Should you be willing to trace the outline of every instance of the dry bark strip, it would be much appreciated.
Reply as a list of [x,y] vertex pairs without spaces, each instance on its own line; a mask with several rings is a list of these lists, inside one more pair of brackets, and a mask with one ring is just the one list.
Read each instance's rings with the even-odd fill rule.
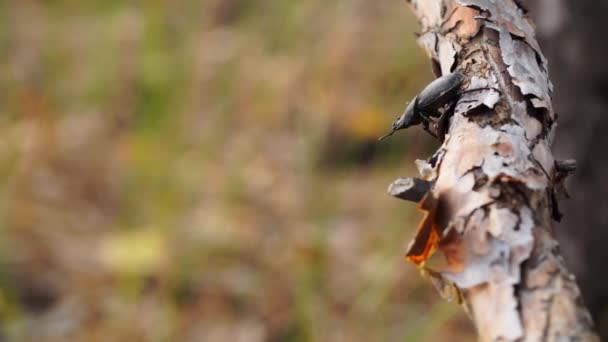
[[[457,70],[467,76],[461,90],[487,87],[487,90],[465,93],[458,102],[443,144],[430,160],[417,162],[421,176],[433,186],[419,204],[426,213],[406,257],[431,274],[435,283],[444,288],[455,288],[475,323],[482,341],[592,341],[599,340],[593,329],[591,318],[582,301],[575,279],[565,266],[552,231],[552,219],[559,219],[555,191],[556,185],[562,182],[550,149],[556,118],[551,102],[552,86],[548,78],[546,61],[535,38],[533,25],[517,2],[512,0],[409,0],[410,4],[422,26],[419,42],[433,60],[434,70],[443,75]],[[440,250],[448,262],[443,270],[435,271],[425,268],[424,263],[434,250]]]

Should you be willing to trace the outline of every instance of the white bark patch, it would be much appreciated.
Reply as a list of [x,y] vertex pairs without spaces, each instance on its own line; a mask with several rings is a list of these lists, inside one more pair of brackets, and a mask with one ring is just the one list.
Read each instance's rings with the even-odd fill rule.
[[[491,88],[487,89],[481,89],[478,91],[473,92],[465,93],[461,96],[456,106],[454,114],[460,115],[467,116],[469,112],[474,110],[483,105],[489,109],[493,109],[496,104],[500,101],[500,93],[494,89]],[[480,89],[478,88],[468,88],[471,89]]]
[[444,75],[451,73],[452,67],[454,65],[455,59],[456,51],[451,41],[445,37],[441,36],[439,40],[438,49],[439,60],[442,73]]
[[526,139],[531,140],[535,139],[537,137],[542,133],[542,126],[541,122],[535,119],[530,119],[525,122],[526,138]]
[[[489,283],[494,282],[492,268],[497,265],[502,265],[503,277],[511,284],[517,284],[521,281],[520,264],[529,257],[533,247],[533,238],[532,229],[534,225],[531,211],[525,207],[520,213],[515,213],[508,209],[499,209],[493,206],[489,210],[488,218],[484,218],[482,212],[478,211],[470,216],[469,229],[465,231],[463,238],[465,244],[464,248],[465,254],[463,272],[441,272],[447,278],[456,284],[459,288],[468,289],[483,283]],[[469,206],[469,210],[474,208]]]
[[529,258],[531,252],[533,247],[533,238],[532,229],[534,225],[531,211],[527,208],[523,208],[520,213],[515,213],[508,209],[500,209],[493,207],[490,212],[488,230],[498,239],[508,244],[510,249],[509,267],[507,268],[510,280],[515,284],[520,282],[521,278],[520,266],[522,262]]
[[532,233],[532,229],[534,225],[531,212],[529,208],[525,207],[518,214],[508,209],[500,208],[502,209],[493,209],[491,213],[494,222],[503,222],[508,225],[502,229],[501,235],[496,236],[510,243],[513,247],[526,246],[532,247],[533,238]]
[[[493,340],[507,339],[514,340],[521,337],[523,333],[513,286],[519,283],[521,279],[520,265],[529,257],[533,247],[533,237],[532,232],[533,224],[531,212],[526,208],[517,214],[508,209],[500,209],[492,207],[487,218],[477,213],[471,217],[469,225],[463,236],[465,256],[465,264],[462,272],[442,272],[443,276],[451,281],[464,291],[475,291],[478,286],[484,287],[487,298],[471,297],[475,300],[484,301],[479,305],[472,305],[478,310],[488,310],[484,313],[480,312],[475,313],[478,319],[492,318],[494,322],[488,322],[493,328],[489,333]],[[478,320],[477,327],[485,327],[484,322]]]
[[490,179],[497,177],[501,175],[506,175],[523,181],[530,189],[537,190],[541,190],[548,186],[548,179],[542,170],[539,170],[538,166],[528,158],[531,154],[528,144],[521,127],[516,125],[503,125],[494,143],[494,146],[504,146],[508,148],[513,152],[508,155],[501,155],[500,151],[496,151],[499,155],[494,158],[488,158],[483,168]]
[[[465,264],[462,272],[454,272],[448,271],[440,272],[443,276],[455,284],[461,289],[466,290],[482,284],[487,284],[491,282],[491,269],[495,264],[499,264],[507,265],[508,259],[510,253],[508,245],[494,238],[489,238],[485,231],[481,228],[473,230],[468,227],[463,238],[465,244],[464,247],[466,253],[465,258]],[[480,236],[472,236],[476,233]]]
[[437,179],[436,188],[439,192],[444,186],[447,190],[452,186],[468,171],[483,164],[483,156],[488,154],[490,144],[479,143],[476,136],[480,130],[485,133],[490,134],[494,133],[491,129],[483,130],[476,123],[472,123],[462,116],[454,116],[453,129],[451,133],[450,139],[445,141],[443,148],[450,152],[445,154],[441,165],[440,177]]
[[[547,63],[545,58],[542,53],[539,45],[535,38],[535,34],[534,27],[530,20],[526,17],[513,1],[479,0],[457,0],[456,2],[465,6],[473,6],[488,11],[490,14],[489,20],[495,22],[499,26],[506,27],[511,34],[521,37],[529,44],[540,57],[544,69],[547,70]],[[496,17],[496,13],[500,13],[500,17]]]
[[500,93],[497,89],[498,85],[495,78],[490,79],[476,76],[472,76],[468,85],[458,102],[454,114],[467,116],[467,113],[483,105],[489,109],[493,109],[496,104],[500,101]]
[[467,174],[460,183],[466,183],[453,189],[457,191],[446,192],[443,196],[444,200],[448,203],[453,204],[457,203],[460,204],[457,208],[457,210],[451,215],[454,217],[460,218],[464,220],[468,217],[472,215],[475,210],[486,205],[487,205],[493,201],[487,192],[481,192],[473,191],[472,188],[474,182],[472,182],[473,178],[474,178],[472,174]]
[[446,153],[441,164],[441,170],[435,186],[436,192],[441,192],[443,188],[448,189],[455,184],[454,181],[459,179],[468,171],[477,166],[481,166],[484,173],[488,176],[490,181],[502,176],[507,176],[524,181],[530,189],[539,190],[547,186],[548,182],[546,175],[528,158],[531,153],[521,127],[514,125],[505,125],[498,131],[490,127],[481,127],[475,123],[467,122],[459,122],[467,119],[456,115],[452,124],[454,128],[450,140],[444,143],[444,148],[451,153]]
[[512,250],[511,269],[514,277],[520,282],[521,280],[521,264],[530,257],[532,251],[534,246],[534,238],[533,233],[534,223],[531,210],[527,207],[521,209],[519,216],[520,220],[519,225],[515,227],[515,230],[506,232],[503,236],[505,240],[510,241]]
[[453,188],[454,190],[463,194],[467,194],[471,192],[474,186],[475,182],[474,175],[471,173],[467,173],[458,180]]
[[434,167],[425,160],[417,159],[416,161],[415,159],[415,164],[422,179],[429,181],[434,181],[437,177],[437,173]]
[[439,27],[442,23],[441,3],[438,1],[430,1],[423,0],[419,1],[411,1],[418,13],[418,17],[421,18],[421,23],[424,30],[427,31],[428,28],[433,27]]
[[481,340],[496,341],[515,341],[519,339],[523,336],[523,329],[517,308],[518,304],[514,292],[513,286],[505,282],[501,282],[497,281],[487,285],[477,291],[474,289],[475,295],[471,296],[471,306],[475,308],[476,325],[480,331],[480,335],[488,338]]
[[[418,43],[424,50],[428,54],[435,51],[435,48],[437,44],[437,35],[431,31],[427,31],[418,38],[417,41]],[[435,57],[433,56],[428,56],[431,57]]]
[[472,76],[470,80],[470,83],[468,87],[467,88],[468,90],[473,89],[484,88],[489,86],[487,79],[485,78],[480,77],[476,76]]
[[502,235],[503,231],[508,231],[513,229],[516,225],[519,217],[507,209],[497,209],[493,208],[490,212],[490,223],[487,229],[489,233],[498,238]]
[[492,109],[493,109],[500,99],[500,93],[494,89],[490,89],[488,94],[487,95],[483,97],[483,103],[487,108]]
[[545,141],[540,141],[534,148],[532,152],[534,157],[540,164],[543,168],[546,173],[550,175],[552,172],[555,162],[549,147]]
[[535,118],[531,117],[527,112],[526,106],[525,102],[512,102],[511,105],[512,106],[511,117],[519,126],[524,128],[525,132],[525,138],[530,141],[536,138],[541,134],[542,130],[542,123]]

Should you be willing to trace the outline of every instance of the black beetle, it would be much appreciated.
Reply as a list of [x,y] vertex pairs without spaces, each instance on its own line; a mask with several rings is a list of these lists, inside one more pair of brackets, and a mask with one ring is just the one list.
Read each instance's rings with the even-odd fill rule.
[[[459,72],[454,72],[435,79],[430,83],[416,96],[412,100],[406,108],[402,115],[393,123],[391,131],[377,140],[382,140],[390,136],[399,130],[423,123],[427,131],[432,135],[437,136],[437,133],[444,135],[444,129],[445,124],[444,120],[453,108],[459,95],[458,89],[461,84],[465,80],[465,76]],[[436,133],[432,132],[428,126],[430,121],[435,121],[430,118],[440,115],[439,123],[435,128]],[[443,108],[444,110],[442,116],[438,111]],[[449,109],[445,109],[446,105],[448,105]]]

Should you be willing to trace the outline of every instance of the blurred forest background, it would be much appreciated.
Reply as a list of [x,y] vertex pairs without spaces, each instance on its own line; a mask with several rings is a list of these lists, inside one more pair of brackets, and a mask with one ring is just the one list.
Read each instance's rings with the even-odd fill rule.
[[419,129],[411,129],[380,144],[376,143],[415,92],[432,78],[429,62],[415,43],[416,21],[403,1],[241,0],[128,1],[124,0],[58,1],[0,1],[0,220],[0,341],[462,341],[474,339],[474,330],[457,305],[444,302],[413,266],[403,263],[403,252],[421,216],[412,205],[386,196],[385,188],[396,177],[416,174],[413,159],[428,157],[438,145]]
[[443,340],[442,336],[472,336],[472,327],[456,304],[443,303],[431,285],[421,279],[414,267],[403,262],[403,251],[420,216],[414,206],[386,196],[387,185],[398,176],[414,174],[413,158],[426,158],[437,145],[420,130],[413,130],[378,145],[375,141],[403,109],[407,100],[432,77],[428,61],[415,43],[416,21],[402,1],[246,0],[172,1],[19,1],[0,1],[0,135],[0,168],[2,180],[0,307],[4,340],[49,341],[415,341]]

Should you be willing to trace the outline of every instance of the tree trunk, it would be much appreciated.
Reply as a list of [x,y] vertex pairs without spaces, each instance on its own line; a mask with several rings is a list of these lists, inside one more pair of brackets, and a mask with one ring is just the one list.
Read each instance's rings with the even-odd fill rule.
[[[461,300],[474,321],[482,341],[523,341],[599,340],[593,331],[590,315],[582,303],[577,283],[565,266],[552,231],[553,220],[560,217],[556,202],[563,180],[571,167],[568,163],[555,163],[550,150],[556,120],[551,101],[552,86],[548,79],[546,62],[535,38],[533,26],[516,1],[464,0],[412,0],[411,5],[422,26],[419,42],[432,58],[434,70],[443,75],[457,70],[467,77],[461,88],[462,94],[454,110],[445,140],[434,156],[427,161],[417,161],[422,177],[434,185],[419,204],[426,214],[407,253],[407,259],[418,264],[444,293],[450,293]],[[428,269],[424,263],[436,248],[446,257],[446,266],[439,272]],[[402,187],[392,187],[392,194],[407,198]]]

